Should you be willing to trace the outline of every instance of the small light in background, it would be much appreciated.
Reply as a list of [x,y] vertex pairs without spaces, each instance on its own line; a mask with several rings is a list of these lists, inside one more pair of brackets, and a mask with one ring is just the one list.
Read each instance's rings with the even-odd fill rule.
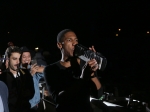
[[35,48],[36,52],[39,48],[37,47]]
[[8,34],[10,33],[9,31]]
[[119,36],[117,33],[116,36]]
[[118,30],[119,31],[121,31],[120,27]]
[[150,32],[148,31],[147,32],[148,35]]

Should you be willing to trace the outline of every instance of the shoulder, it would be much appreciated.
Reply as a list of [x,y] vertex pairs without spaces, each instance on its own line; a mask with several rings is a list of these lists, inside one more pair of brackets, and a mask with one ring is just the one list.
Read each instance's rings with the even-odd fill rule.
[[46,66],[44,71],[46,71],[50,69],[51,70],[53,70],[59,67],[59,62],[59,61],[52,64]]
[[25,74],[26,74],[30,73],[28,69],[23,69],[23,68],[18,71],[22,72],[20,73],[24,75]]
[[51,75],[52,77],[53,74],[57,74],[55,73],[59,71],[59,67],[58,63],[60,62],[56,62],[52,64],[46,66],[44,70],[44,75],[46,76],[50,76]]
[[25,78],[32,79],[32,76],[28,69],[19,69],[20,74]]
[[0,89],[3,89],[1,90],[6,91],[7,89],[7,88],[6,84],[2,81],[0,81]]
[[0,81],[0,86],[6,86],[6,84],[2,81]]
[[19,69],[25,72],[29,72],[29,70],[24,68]]

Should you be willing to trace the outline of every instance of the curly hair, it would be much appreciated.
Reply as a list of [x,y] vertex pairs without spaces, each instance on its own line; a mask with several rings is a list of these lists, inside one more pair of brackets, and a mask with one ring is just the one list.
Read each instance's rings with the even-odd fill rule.
[[7,55],[9,59],[11,55],[13,53],[17,53],[21,54],[22,53],[19,47],[15,46],[12,46],[8,48]]

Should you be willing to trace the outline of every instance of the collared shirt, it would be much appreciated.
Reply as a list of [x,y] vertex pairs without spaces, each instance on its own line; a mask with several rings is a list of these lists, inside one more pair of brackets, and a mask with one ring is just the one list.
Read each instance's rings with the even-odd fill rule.
[[2,99],[0,95],[0,112],[4,112],[4,109]]
[[17,74],[13,74],[13,75],[16,79],[19,75],[20,77],[20,73],[18,72]]

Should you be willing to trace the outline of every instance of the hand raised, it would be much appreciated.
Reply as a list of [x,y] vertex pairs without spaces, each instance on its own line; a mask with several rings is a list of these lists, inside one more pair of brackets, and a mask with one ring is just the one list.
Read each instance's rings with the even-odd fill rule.
[[91,59],[93,60],[88,61],[88,64],[90,68],[92,71],[96,71],[98,69],[98,65],[96,60],[95,59]]
[[36,64],[32,65],[31,66],[31,70],[30,71],[31,75],[34,75],[38,70],[39,66]]

